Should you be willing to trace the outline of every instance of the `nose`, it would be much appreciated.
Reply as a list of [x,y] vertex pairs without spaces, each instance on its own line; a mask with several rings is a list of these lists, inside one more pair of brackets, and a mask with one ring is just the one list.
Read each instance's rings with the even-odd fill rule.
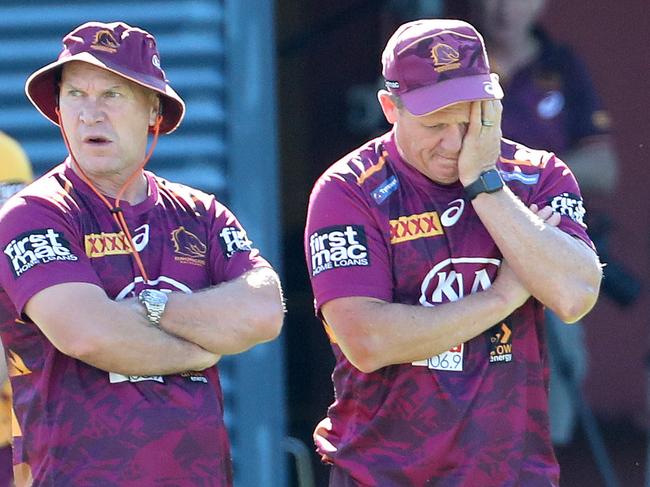
[[100,108],[95,100],[90,98],[85,101],[81,107],[79,115],[80,121],[84,124],[89,125],[93,125],[102,122],[104,119],[104,113]]
[[467,130],[466,124],[450,124],[445,129],[439,143],[446,153],[453,154],[458,154],[461,149],[464,136]]

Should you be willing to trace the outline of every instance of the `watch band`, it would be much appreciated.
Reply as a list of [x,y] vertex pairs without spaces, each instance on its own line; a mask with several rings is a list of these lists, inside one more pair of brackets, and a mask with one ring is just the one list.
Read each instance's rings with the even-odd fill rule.
[[496,169],[489,169],[489,170],[482,172],[477,180],[471,183],[463,189],[469,201],[473,200],[477,196],[482,193],[493,193],[502,189],[504,185],[503,180],[498,170]]

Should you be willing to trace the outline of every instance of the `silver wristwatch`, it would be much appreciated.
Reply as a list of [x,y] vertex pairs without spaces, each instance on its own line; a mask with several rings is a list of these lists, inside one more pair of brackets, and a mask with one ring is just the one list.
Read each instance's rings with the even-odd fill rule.
[[156,327],[160,327],[160,322],[168,300],[168,294],[162,291],[154,289],[144,289],[138,296],[140,302],[144,305],[149,322]]

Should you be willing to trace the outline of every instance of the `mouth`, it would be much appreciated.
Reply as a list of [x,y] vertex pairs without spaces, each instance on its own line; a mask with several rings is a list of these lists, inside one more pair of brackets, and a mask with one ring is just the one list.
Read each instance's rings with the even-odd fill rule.
[[434,154],[434,157],[444,160],[445,160],[451,163],[456,163],[458,159],[458,156],[447,156],[442,154],[436,153],[438,154]]
[[82,139],[83,143],[93,146],[99,147],[107,145],[113,142],[109,138],[99,135],[95,136],[87,136]]

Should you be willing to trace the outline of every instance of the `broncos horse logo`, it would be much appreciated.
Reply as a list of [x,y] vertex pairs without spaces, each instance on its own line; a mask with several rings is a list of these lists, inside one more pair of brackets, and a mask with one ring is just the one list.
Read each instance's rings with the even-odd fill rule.
[[100,30],[95,34],[91,48],[98,50],[114,53],[118,50],[119,44],[113,35],[111,31],[104,29]]
[[207,246],[194,234],[188,231],[182,226],[171,232],[171,239],[174,245],[175,252],[180,255],[195,258],[205,258],[207,250]]
[[434,62],[434,69],[439,72],[452,69],[456,69],[460,67],[460,56],[459,51],[447,44],[442,43],[438,43],[431,48],[431,56]]

